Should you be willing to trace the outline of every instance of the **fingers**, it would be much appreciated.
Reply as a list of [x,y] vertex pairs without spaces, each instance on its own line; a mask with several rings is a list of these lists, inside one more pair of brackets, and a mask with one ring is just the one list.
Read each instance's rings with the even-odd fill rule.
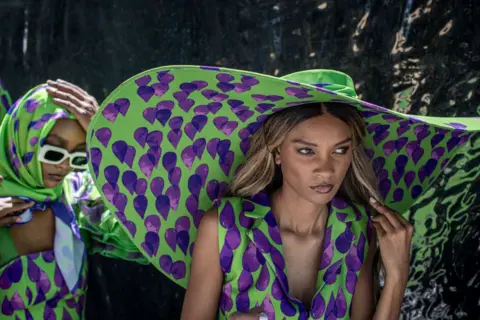
[[371,196],[370,201],[371,205],[381,214],[387,218],[389,222],[395,229],[399,229],[404,227],[408,227],[409,223],[406,219],[396,212],[392,210],[386,206],[381,204],[372,197]]
[[74,88],[85,95],[85,96],[89,96],[89,94],[84,90],[78,86],[67,81],[61,79],[57,79],[57,82],[64,84],[68,86],[70,86]]
[[[74,85],[64,81],[61,81],[63,82],[47,80],[47,84],[53,88],[68,94],[70,94],[82,101],[86,99],[88,95],[85,91]],[[49,92],[52,91],[51,88]],[[47,90],[49,89],[48,87]]]
[[383,215],[378,215],[373,218],[372,219],[373,222],[381,227],[385,233],[390,233],[394,232],[396,228],[393,226],[392,225],[388,219]]
[[21,218],[14,216],[7,216],[9,217],[0,218],[0,227],[4,227],[6,226],[13,225],[14,224],[22,221]]
[[5,209],[0,212],[0,218],[2,218],[13,213],[25,210],[33,206],[34,202],[32,201],[27,203],[20,199],[16,198],[10,198],[10,201],[5,202],[3,208]]
[[48,87],[47,90],[51,96],[52,96],[54,101],[59,99],[64,101],[68,101],[79,107],[82,106],[83,102],[78,98],[74,95],[58,89]]
[[413,226],[403,216],[396,212],[381,204],[373,198],[370,198],[370,202],[375,209],[381,214],[372,218],[375,227],[379,233],[379,237],[381,237],[386,233],[390,233],[394,232],[398,230],[406,230],[410,233],[413,233]]
[[78,116],[78,107],[73,103],[69,101],[63,99],[57,98],[52,98],[53,102],[57,105],[64,108],[73,113],[74,116]]

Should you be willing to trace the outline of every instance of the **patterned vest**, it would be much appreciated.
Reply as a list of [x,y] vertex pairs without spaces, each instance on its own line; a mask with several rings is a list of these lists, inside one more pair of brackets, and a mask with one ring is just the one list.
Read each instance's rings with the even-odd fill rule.
[[363,262],[367,255],[372,232],[368,209],[362,206],[348,203],[338,198],[332,200],[325,233],[323,254],[319,266],[315,294],[309,312],[301,302],[290,296],[280,233],[266,194],[262,193],[251,198],[225,198],[217,202],[219,217],[219,239],[220,261],[224,276],[224,281],[219,310],[219,319],[227,319],[234,311],[245,312],[257,306],[262,306],[270,319],[350,319],[352,298]]

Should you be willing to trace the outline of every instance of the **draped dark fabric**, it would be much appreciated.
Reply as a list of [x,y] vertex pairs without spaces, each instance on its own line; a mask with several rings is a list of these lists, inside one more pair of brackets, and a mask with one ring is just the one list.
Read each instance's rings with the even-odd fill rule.
[[[407,113],[435,116],[479,116],[480,110],[480,8],[475,0],[454,1],[412,0],[383,1],[347,0],[134,0],[105,1],[101,0],[0,0],[0,77],[9,89],[14,100],[33,86],[48,79],[62,78],[83,87],[100,101],[124,80],[144,70],[158,66],[173,64],[196,64],[226,66],[276,75],[281,75],[307,68],[328,68],[341,70],[352,76],[363,99]],[[436,232],[446,238],[419,259],[413,259],[412,266],[425,269],[420,275],[412,271],[412,280],[407,291],[402,311],[405,319],[475,319],[479,315],[480,277],[480,204],[478,198],[469,212],[454,218],[437,221]],[[179,319],[184,292],[152,267],[98,257],[91,257],[86,319],[129,319],[140,318]],[[470,193],[479,194],[480,187],[476,186]],[[423,248],[414,248],[414,255],[419,255]]]

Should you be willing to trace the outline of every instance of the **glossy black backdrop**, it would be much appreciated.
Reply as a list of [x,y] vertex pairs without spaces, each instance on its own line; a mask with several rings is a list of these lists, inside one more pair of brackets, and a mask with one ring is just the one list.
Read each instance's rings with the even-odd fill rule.
[[[279,75],[307,68],[330,68],[342,70],[352,75],[363,98],[408,113],[448,116],[477,116],[480,97],[480,6],[476,0],[450,1],[418,0],[282,0],[117,0],[38,0],[32,1],[0,0],[0,74],[15,99],[31,87],[50,78],[62,78],[78,84],[93,94],[100,101],[122,81],[146,69],[167,64],[196,64],[228,66]],[[178,319],[184,293],[152,267],[92,256],[86,319]],[[405,319],[478,319],[480,290],[480,209],[470,214],[467,226],[453,233],[437,267],[445,273],[442,283],[432,283],[427,277],[405,300],[403,312]]]

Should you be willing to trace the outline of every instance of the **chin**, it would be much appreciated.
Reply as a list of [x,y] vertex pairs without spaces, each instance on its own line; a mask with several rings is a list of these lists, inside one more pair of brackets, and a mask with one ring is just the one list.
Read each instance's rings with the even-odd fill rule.
[[62,184],[63,182],[63,180],[58,182],[57,181],[53,181],[47,180],[49,181],[44,182],[44,186],[47,188],[55,188]]
[[310,202],[315,204],[318,205],[325,205],[331,202],[335,196],[338,190],[338,188],[333,187],[331,191],[327,193],[319,193],[309,188],[308,191],[308,197],[306,197]]

